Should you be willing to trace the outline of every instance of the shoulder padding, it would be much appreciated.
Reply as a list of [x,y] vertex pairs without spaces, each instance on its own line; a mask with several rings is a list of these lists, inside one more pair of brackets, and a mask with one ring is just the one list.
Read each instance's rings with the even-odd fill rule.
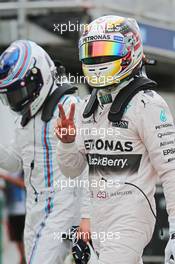
[[[108,114],[108,118],[110,122],[116,122],[120,121],[128,104],[131,100],[139,91],[144,90],[148,90],[152,89],[157,85],[156,82],[144,77],[136,77],[136,78],[120,91],[115,98],[112,104]],[[98,106],[97,92],[98,90],[94,88],[90,97],[83,113],[83,118],[88,118],[94,113]]]

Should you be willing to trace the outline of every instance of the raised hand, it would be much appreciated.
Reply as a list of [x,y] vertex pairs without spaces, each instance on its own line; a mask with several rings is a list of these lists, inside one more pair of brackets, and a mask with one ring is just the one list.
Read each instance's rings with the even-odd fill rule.
[[67,117],[66,118],[65,112],[62,105],[60,104],[58,105],[60,116],[55,126],[55,133],[60,140],[64,143],[71,143],[75,141],[76,133],[76,128],[74,123],[75,105],[76,104],[71,104],[69,116]]

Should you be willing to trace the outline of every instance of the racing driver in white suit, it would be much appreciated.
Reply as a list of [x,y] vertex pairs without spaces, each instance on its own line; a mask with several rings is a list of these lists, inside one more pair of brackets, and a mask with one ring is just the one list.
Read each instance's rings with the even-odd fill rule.
[[[25,232],[24,238],[26,255],[26,262],[29,264],[63,264],[66,256],[71,251],[71,245],[70,241],[62,240],[62,234],[68,231],[72,225],[79,225],[79,211],[80,207],[79,202],[79,190],[76,185],[70,185],[67,178],[61,172],[58,165],[56,152],[57,138],[54,134],[54,125],[59,114],[57,105],[59,100],[63,104],[66,113],[71,103],[76,103],[79,99],[68,92],[58,100],[59,92],[64,87],[56,83],[56,68],[54,63],[46,52],[34,42],[24,40],[20,40],[12,43],[3,53],[0,58],[0,94],[1,100],[11,108],[15,112],[19,113],[16,123],[15,136],[14,142],[8,146],[0,146],[0,167],[12,172],[24,170],[27,198]],[[66,88],[72,88],[67,84]]]
[[[115,16],[104,16],[93,21],[87,28],[80,39],[79,45],[80,57],[84,73],[89,85],[97,90],[96,99],[96,109],[94,105],[94,98],[88,97],[82,104],[79,114],[79,124],[75,127],[73,119],[66,116],[61,104],[59,105],[61,116],[55,128],[57,135],[60,140],[58,147],[58,162],[63,173],[67,176],[75,177],[81,174],[88,162],[90,173],[91,205],[92,214],[91,219],[91,234],[98,234],[92,237],[94,246],[99,255],[99,264],[135,264],[142,263],[143,250],[152,237],[155,223],[155,210],[154,193],[158,175],[163,185],[169,219],[170,238],[165,253],[165,263],[169,263],[171,256],[175,256],[175,130],[171,113],[165,101],[152,89],[140,89],[127,104],[119,121],[108,120],[111,114],[115,120],[111,106],[115,100],[123,91],[127,92],[139,78],[146,77],[142,70],[144,54],[139,27],[134,19]],[[73,116],[75,106],[74,103],[71,107],[71,116]],[[87,107],[88,103],[90,108],[88,116]],[[100,239],[103,232],[105,239]],[[116,101],[116,108],[120,102]],[[63,135],[62,130],[68,132]],[[72,133],[73,129],[77,133]]]

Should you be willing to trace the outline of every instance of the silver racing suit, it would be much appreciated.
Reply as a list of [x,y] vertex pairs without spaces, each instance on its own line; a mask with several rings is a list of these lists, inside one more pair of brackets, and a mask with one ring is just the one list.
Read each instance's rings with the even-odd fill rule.
[[[99,254],[99,264],[110,264],[115,262],[115,264],[137,264],[143,262],[141,261],[143,250],[150,240],[153,233],[155,222],[155,218],[152,213],[149,204],[144,195],[146,195],[154,211],[155,207],[154,195],[156,182],[159,177],[162,182],[166,199],[167,209],[169,216],[169,220],[175,220],[175,129],[172,116],[166,103],[155,91],[141,91],[135,95],[126,108],[121,121],[112,123],[108,120],[108,113],[112,103],[101,105],[99,100],[99,105],[97,110],[94,115],[86,119],[83,118],[82,114],[87,103],[86,100],[82,103],[79,113],[79,124],[77,128],[77,133],[76,142],[64,144],[60,142],[58,148],[58,160],[61,170],[66,176],[73,177],[80,175],[88,162],[89,169],[91,200],[91,215],[92,237],[95,248]],[[115,93],[111,96],[114,100]]]
[[[18,171],[24,168],[25,180],[25,184],[27,191],[26,216],[25,231],[24,238],[26,254],[26,260],[28,264],[37,264],[41,263],[48,264],[63,264],[66,255],[70,252],[71,246],[70,242],[62,239],[62,235],[68,232],[72,225],[79,225],[80,215],[80,205],[79,198],[81,190],[77,184],[69,184],[68,180],[60,171],[57,158],[57,139],[54,133],[54,126],[59,114],[57,106],[53,116],[47,124],[41,120],[41,110],[24,128],[20,124],[20,118],[17,120],[14,143],[7,147],[0,145],[0,167],[12,172]],[[74,96],[64,95],[60,101],[63,105],[66,112],[69,111],[71,102],[77,103],[78,99]]]

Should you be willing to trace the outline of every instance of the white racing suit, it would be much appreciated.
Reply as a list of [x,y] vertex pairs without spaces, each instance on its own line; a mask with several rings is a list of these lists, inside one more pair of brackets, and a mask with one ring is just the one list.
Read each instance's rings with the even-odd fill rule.
[[[108,113],[112,103],[99,106],[94,115],[87,119],[82,118],[82,114],[87,103],[83,102],[79,116],[80,122],[77,128],[77,135],[76,142],[64,144],[60,142],[58,148],[58,159],[62,172],[67,176],[75,177],[80,175],[88,162],[90,173],[91,206],[92,214],[92,237],[95,248],[99,254],[99,264],[135,264],[142,263],[142,256],[143,250],[150,240],[152,236],[155,223],[155,219],[152,213],[148,202],[141,192],[141,189],[145,193],[149,200],[154,211],[155,207],[154,195],[157,176],[159,176],[162,182],[166,199],[167,209],[170,219],[175,217],[175,130],[172,117],[168,107],[164,100],[154,91],[141,91],[135,95],[126,108],[121,121],[116,123],[111,123],[108,119]],[[135,186],[126,183],[134,184]]]
[[[15,139],[13,144],[9,147],[0,146],[0,167],[12,172],[24,169],[25,179],[25,183],[27,191],[26,216],[25,231],[24,238],[26,254],[26,259],[28,264],[37,264],[41,263],[48,264],[63,264],[66,255],[70,252],[71,244],[67,239],[62,242],[62,233],[67,233],[71,226],[79,224],[80,216],[80,203],[79,201],[80,189],[72,184],[70,185],[67,178],[63,176],[59,168],[56,152],[58,140],[54,134],[54,126],[59,114],[57,106],[53,118],[47,123],[41,121],[41,111],[33,118],[29,122],[25,127],[21,127],[20,122],[16,124],[17,126]],[[72,102],[77,103],[77,97],[66,95],[62,97],[61,101],[66,112],[68,111]]]

